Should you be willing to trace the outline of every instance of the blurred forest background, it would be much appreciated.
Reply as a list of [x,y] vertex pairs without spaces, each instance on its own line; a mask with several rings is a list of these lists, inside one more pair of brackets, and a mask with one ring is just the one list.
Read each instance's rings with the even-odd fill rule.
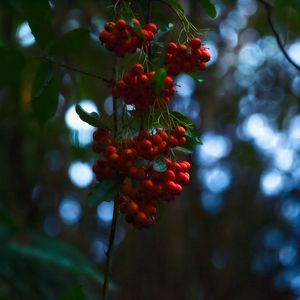
[[[178,75],[177,82],[179,86],[171,108],[189,116],[200,129],[203,146],[197,146],[192,156],[192,182],[177,201],[162,208],[157,223],[148,230],[135,230],[119,217],[114,256],[110,299],[258,300],[262,299],[300,300],[300,113],[299,109],[300,89],[300,71],[288,62],[279,48],[268,21],[266,6],[256,0],[213,0],[218,14],[216,18],[209,17],[201,4],[208,1],[181,1],[189,19],[204,32],[202,39],[213,55],[200,86],[188,75]],[[111,1],[81,0],[0,0],[0,197],[0,300],[40,299],[53,300],[100,299],[107,243],[113,207],[111,202],[104,202],[94,209],[87,205],[88,190],[94,181],[91,166],[95,158],[91,150],[93,128],[79,120],[74,108],[77,102],[88,111],[98,111],[101,116],[108,118],[113,113],[109,87],[99,79],[59,66],[65,64],[109,79],[114,58],[98,41],[98,33],[112,16]],[[300,65],[300,0],[273,0],[270,7],[271,17],[289,56],[296,64]],[[179,22],[171,12],[158,1],[153,1],[153,21],[166,30]],[[143,20],[146,0],[134,1],[137,16]],[[128,63],[135,57],[128,57]]]

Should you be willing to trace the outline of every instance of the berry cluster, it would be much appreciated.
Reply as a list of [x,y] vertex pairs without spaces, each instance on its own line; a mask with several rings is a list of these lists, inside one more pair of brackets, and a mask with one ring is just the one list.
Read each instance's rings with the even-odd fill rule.
[[[177,146],[182,145],[186,142],[185,133],[185,128],[178,126],[169,133],[160,129],[152,134],[145,130],[140,131],[137,136],[115,143],[109,138],[109,131],[97,129],[93,136],[94,139],[93,150],[97,153],[101,154],[100,158],[94,163],[93,170],[98,181],[115,178],[121,178],[124,180],[119,193],[118,203],[120,212],[126,215],[126,221],[139,228],[146,227],[154,223],[157,204],[158,200],[165,201],[171,201],[182,192],[182,186],[189,183],[189,175],[190,165],[187,161],[177,162],[172,162],[169,158],[170,150]],[[158,157],[166,167],[158,171],[155,165]]]
[[194,38],[189,41],[188,45],[182,44],[177,44],[173,42],[168,43],[165,47],[166,52],[165,63],[168,67],[167,69],[167,73],[172,76],[176,76],[182,72],[192,72],[196,70],[194,69],[205,70],[206,68],[206,64],[210,59],[210,54],[208,50],[202,46],[200,38]]
[[147,24],[142,27],[138,19],[135,18],[131,20],[133,26],[127,23],[124,19],[120,19],[115,22],[107,22],[105,25],[105,30],[99,33],[99,38],[101,42],[105,44],[105,46],[108,50],[113,52],[120,57],[124,57],[126,53],[135,53],[138,48],[143,48],[147,47],[149,43],[153,40],[154,36],[157,31],[157,26],[154,24]]
[[151,106],[160,106],[167,105],[170,101],[171,97],[175,94],[174,81],[170,76],[166,76],[164,80],[163,88],[160,93],[160,95],[155,95],[151,78],[155,75],[154,71],[146,73],[142,65],[140,64],[135,64],[131,69],[131,71],[125,75],[122,79],[118,81],[112,91],[113,96],[117,98],[123,98],[123,101],[127,104],[133,104],[137,110],[145,110]]

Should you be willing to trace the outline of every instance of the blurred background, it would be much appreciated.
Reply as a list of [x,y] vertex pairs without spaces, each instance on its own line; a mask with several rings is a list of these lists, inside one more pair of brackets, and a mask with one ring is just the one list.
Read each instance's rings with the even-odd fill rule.
[[[226,300],[269,299],[300,300],[300,117],[299,105],[300,93],[300,72],[286,60],[278,46],[267,19],[265,6],[254,0],[214,0],[218,17],[210,18],[200,4],[205,1],[181,1],[189,19],[204,32],[202,39],[213,55],[207,70],[201,75],[204,82],[199,85],[190,76],[182,74],[177,77],[178,89],[170,108],[188,115],[200,129],[203,145],[197,147],[192,155],[192,183],[174,203],[161,207],[157,224],[147,230],[137,231],[119,217],[113,263],[110,299],[149,299]],[[111,1],[75,0],[54,1],[0,0],[0,197],[0,300],[37,299],[100,299],[109,230],[113,207],[111,202],[104,202],[92,208],[87,205],[87,193],[95,180],[91,168],[95,157],[91,150],[93,128],[80,120],[74,110],[76,102],[88,111],[95,111],[108,120],[112,113],[112,101],[109,87],[103,81],[57,65],[64,64],[110,79],[114,57],[98,42],[98,33],[113,16]],[[273,21],[288,54],[295,63],[300,65],[300,0],[274,0],[271,12]],[[178,23],[173,13],[157,1],[153,2],[153,20],[166,28]],[[143,20],[145,0],[132,1],[136,8],[136,15]],[[57,63],[46,62],[45,57]]]

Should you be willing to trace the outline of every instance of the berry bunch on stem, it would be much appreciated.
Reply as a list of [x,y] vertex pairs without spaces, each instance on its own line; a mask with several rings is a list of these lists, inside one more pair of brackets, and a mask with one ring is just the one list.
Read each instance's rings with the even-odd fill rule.
[[[108,283],[112,260],[112,254],[118,214],[124,215],[126,221],[138,229],[148,228],[155,223],[157,211],[161,202],[172,202],[182,193],[183,187],[190,182],[190,164],[186,159],[178,159],[177,152],[190,153],[194,146],[201,142],[195,125],[185,116],[177,112],[169,112],[169,106],[176,91],[175,77],[179,74],[184,72],[190,74],[194,78],[198,76],[198,71],[205,71],[207,63],[210,59],[210,52],[205,47],[199,36],[197,29],[187,19],[179,5],[172,5],[168,2],[161,1],[174,11],[182,25],[182,29],[180,33],[181,41],[160,41],[158,36],[159,29],[157,25],[151,22],[152,0],[148,0],[146,19],[146,24],[142,25],[141,21],[135,16],[131,7],[134,2],[123,0],[112,0],[117,17],[113,20],[106,23],[104,28],[99,34],[99,41],[114,55],[125,60],[129,55],[131,63],[126,67],[120,67],[118,61],[114,67],[111,91],[113,98],[113,120],[112,129],[95,113],[87,114],[78,105],[76,110],[82,119],[97,128],[93,136],[93,150],[98,156],[93,166],[93,171],[98,182],[93,189],[91,193],[98,203],[102,201],[114,200],[114,209],[107,254],[107,259],[103,289],[103,300],[107,298]],[[182,32],[186,37],[182,42]],[[130,104],[131,110],[127,109]],[[163,56],[163,60],[158,59]]]

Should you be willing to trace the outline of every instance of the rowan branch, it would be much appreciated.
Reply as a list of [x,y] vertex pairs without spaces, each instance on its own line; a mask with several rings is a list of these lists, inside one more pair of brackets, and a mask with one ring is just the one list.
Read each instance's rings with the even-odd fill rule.
[[107,79],[99,75],[95,74],[82,70],[78,69],[78,68],[64,63],[58,62],[48,57],[43,56],[37,57],[47,62],[48,63],[53,64],[55,65],[69,70],[75,72],[91,77],[102,80],[103,81],[108,84],[112,84],[112,79]]
[[258,0],[258,2],[259,2],[265,6],[268,22],[274,35],[278,45],[281,51],[285,57],[296,69],[300,71],[300,66],[291,59],[291,58],[285,49],[284,46],[283,42],[281,40],[280,36],[275,27],[272,20],[272,7],[267,1],[263,0]]

